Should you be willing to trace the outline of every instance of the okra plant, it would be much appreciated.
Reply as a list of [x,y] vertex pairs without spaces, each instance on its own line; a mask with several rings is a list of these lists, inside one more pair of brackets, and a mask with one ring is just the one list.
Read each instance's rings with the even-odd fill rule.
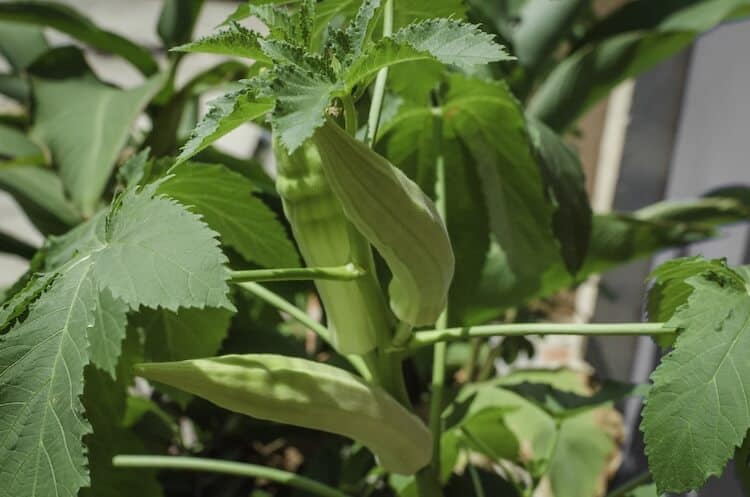
[[[191,40],[201,0],[166,0],[156,28],[169,53],[158,61],[148,49],[104,29],[65,5],[42,2],[0,2],[0,49],[10,68],[0,76],[0,92],[14,103],[0,118],[0,187],[12,196],[46,240],[39,248],[0,230],[0,250],[28,261],[29,270],[2,294],[0,332],[0,497],[123,496],[481,496],[488,495],[594,497],[605,495],[618,450],[613,403],[631,395],[645,398],[642,425],[650,471],[609,494],[613,496],[653,496],[699,488],[732,458],[749,493],[750,400],[745,393],[750,371],[742,358],[750,348],[750,269],[698,257],[672,260],[653,271],[647,297],[647,323],[559,324],[539,306],[596,274],[663,249],[711,238],[719,226],[750,219],[750,193],[743,187],[722,188],[699,199],[655,204],[630,213],[591,214],[577,151],[566,141],[580,115],[617,85],[685,47],[704,30],[750,14],[748,0],[631,1],[603,16],[586,0],[324,0],[252,1],[242,4],[212,35]],[[535,352],[529,336],[561,335],[651,335],[667,352],[647,385],[598,382],[570,369],[529,369],[516,359]],[[120,57],[144,75],[141,85],[126,90],[98,79],[80,44]],[[250,121],[265,135],[251,157],[234,157],[215,147],[217,140]],[[178,86],[175,79],[181,61],[197,52],[233,56]],[[219,87],[227,89],[198,120],[200,94]],[[63,32],[79,44],[52,47],[44,33],[50,29]],[[273,152],[273,169],[260,167],[266,152]],[[142,114],[151,125],[133,128]],[[499,360],[510,373],[494,374]]]

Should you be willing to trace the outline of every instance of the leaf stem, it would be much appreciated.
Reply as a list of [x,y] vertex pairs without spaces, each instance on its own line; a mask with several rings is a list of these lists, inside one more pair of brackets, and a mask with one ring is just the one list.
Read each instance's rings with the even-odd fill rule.
[[606,497],[623,497],[636,488],[649,482],[653,479],[651,475],[648,471],[633,478],[622,485],[607,495]]
[[[331,344],[330,331],[323,325],[313,319],[301,309],[291,303],[279,295],[256,283],[252,282],[237,283],[242,288],[287,314],[316,333],[327,343]],[[360,375],[367,380],[371,380],[371,372],[361,357],[353,355],[345,356]]]
[[470,338],[498,336],[555,335],[606,336],[618,336],[667,335],[676,333],[676,329],[665,325],[665,323],[624,323],[602,324],[538,323],[513,323],[466,327],[459,327],[415,332],[406,347],[411,350],[441,342],[448,341],[464,340]]
[[311,479],[290,472],[258,465],[228,461],[214,460],[205,458],[170,456],[126,455],[119,455],[114,457],[112,463],[116,467],[155,468],[211,472],[250,477],[261,478],[280,483],[323,497],[350,497],[349,495],[339,490]]
[[334,280],[351,280],[356,279],[366,274],[365,270],[351,263],[342,266],[291,268],[266,269],[230,271],[230,281],[234,283],[249,282],[272,281],[315,280],[315,279]]
[[[374,87],[368,118],[368,123],[366,137],[366,143],[371,147],[375,143],[385,91],[388,74],[388,67],[384,67],[378,71]],[[386,0],[384,7],[383,28],[383,36],[388,38],[393,32],[394,8],[394,0]]]

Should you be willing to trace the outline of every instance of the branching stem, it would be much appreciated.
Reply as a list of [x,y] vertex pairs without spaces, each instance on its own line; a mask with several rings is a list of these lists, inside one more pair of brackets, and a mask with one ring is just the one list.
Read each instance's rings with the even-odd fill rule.
[[157,468],[221,473],[249,477],[260,478],[283,484],[323,497],[352,497],[342,491],[316,481],[290,472],[258,465],[244,463],[192,457],[162,456],[134,455],[121,455],[113,457],[113,466],[118,467]]

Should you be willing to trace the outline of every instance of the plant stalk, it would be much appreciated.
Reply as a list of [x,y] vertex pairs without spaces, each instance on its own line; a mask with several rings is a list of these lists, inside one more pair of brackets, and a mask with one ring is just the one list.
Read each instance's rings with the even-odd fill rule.
[[413,350],[440,342],[446,342],[481,337],[505,336],[548,335],[612,336],[650,336],[675,334],[677,330],[662,323],[624,323],[602,324],[536,323],[513,323],[467,327],[461,327],[420,331],[413,334],[411,340],[405,347],[409,350]]
[[[328,343],[330,344],[330,332],[325,326],[313,319],[302,310],[277,294],[254,282],[244,282],[237,285],[280,310],[287,313],[294,319],[310,329]],[[364,361],[360,356],[352,355],[347,355],[346,357],[358,373],[369,382],[372,378],[372,374]]]
[[233,283],[250,282],[273,281],[316,280],[316,279],[333,280],[340,280],[344,281],[356,279],[366,274],[365,270],[351,263],[342,266],[322,267],[314,267],[267,269],[230,271],[230,281]]
[[[366,142],[371,148],[376,141],[377,129],[379,125],[381,111],[384,98],[388,73],[388,67],[384,67],[378,72],[374,86],[372,98],[368,118],[368,124],[366,136]],[[384,7],[383,28],[383,36],[388,38],[393,32],[394,8],[394,0],[386,0]]]
[[321,497],[352,497],[339,490],[311,479],[290,472],[258,465],[193,457],[135,455],[119,455],[114,457],[112,463],[116,467],[154,468],[199,471],[220,473],[265,479],[306,491]]
[[358,119],[356,110],[353,99],[350,95],[345,95],[340,98],[343,106],[345,122],[345,129],[350,136],[355,136],[358,128]]

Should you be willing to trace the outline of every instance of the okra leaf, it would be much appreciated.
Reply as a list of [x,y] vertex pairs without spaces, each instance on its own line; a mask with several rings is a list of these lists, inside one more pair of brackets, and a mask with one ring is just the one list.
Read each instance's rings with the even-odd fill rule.
[[269,58],[260,47],[259,40],[263,38],[259,33],[250,30],[233,21],[229,26],[217,32],[186,44],[172,48],[171,51],[193,53],[207,53],[243,57],[264,62],[270,62]]
[[577,154],[563,139],[541,122],[529,119],[528,126],[545,185],[555,209],[552,220],[552,225],[555,236],[560,243],[560,250],[568,271],[574,274],[583,266],[591,235],[592,221],[592,212],[586,189],[583,169]]
[[[490,229],[497,243],[491,284],[513,287],[513,293],[532,294],[541,287],[543,274],[559,257],[552,229],[553,206],[546,196],[546,191],[536,158],[533,156],[524,116],[519,103],[504,84],[479,80],[456,74],[449,77],[449,89],[443,109],[446,128],[461,139],[476,163],[488,212]],[[494,305],[499,308],[509,304],[506,300],[497,299],[495,294]]]
[[162,7],[157,26],[157,32],[165,47],[173,47],[176,45],[187,43],[192,37],[194,28],[201,10],[203,6],[204,0],[166,0]]
[[188,140],[185,144],[176,160],[176,165],[184,162],[209,146],[217,140],[243,124],[259,118],[270,112],[273,107],[273,103],[266,99],[258,98],[257,91],[251,88],[244,88],[237,91],[226,94],[210,102],[208,112],[193,130]]
[[643,432],[650,469],[659,492],[679,493],[701,487],[708,478],[721,473],[750,428],[750,401],[745,387],[750,381],[750,369],[746,360],[746,352],[750,346],[750,296],[746,271],[736,271],[726,266],[718,269],[712,268],[684,281],[694,289],[685,304],[679,307],[667,324],[681,330],[670,353],[664,358],[651,377],[653,385],[645,406],[641,428]]
[[654,26],[649,20],[641,21],[640,16],[636,29],[623,31],[602,40],[593,42],[575,51],[556,66],[529,101],[528,112],[558,131],[564,130],[596,102],[608,94],[613,87],[628,78],[641,73],[657,63],[687,47],[701,33],[710,29],[727,19],[750,15],[750,4],[745,0],[721,0],[705,2],[683,2],[680,9],[676,9]]
[[312,136],[316,129],[320,127],[325,121],[325,114],[333,95],[336,85],[329,74],[303,69],[295,65],[282,65],[275,68],[271,91],[277,97],[272,119],[274,130],[279,136],[283,145],[291,153]]
[[416,50],[422,52],[427,52],[441,62],[463,68],[499,61],[515,59],[506,53],[503,47],[494,41],[494,36],[481,30],[479,26],[470,24],[452,19],[443,19],[424,20],[404,27],[396,32],[392,37],[396,42],[408,44]]
[[12,22],[4,21],[0,21],[0,52],[5,57],[15,73],[22,71],[37,58],[49,50],[49,46],[40,27],[34,26],[20,25]]
[[76,495],[78,489],[89,484],[85,450],[81,438],[92,430],[85,418],[79,397],[83,392],[83,369],[89,361],[87,329],[94,324],[94,307],[97,291],[90,263],[79,262],[59,277],[30,309],[28,317],[0,340],[0,454],[0,462],[3,484],[0,488],[0,497],[16,497]]
[[656,322],[668,322],[677,310],[687,302],[694,289],[687,281],[689,278],[710,270],[719,271],[728,270],[725,261],[719,260],[708,260],[700,256],[675,259],[664,263],[655,269],[648,277],[653,283],[648,293],[647,310],[649,320]]
[[0,188],[11,194],[22,208],[29,219],[43,234],[58,234],[81,221],[82,216],[78,209],[66,198],[63,184],[59,176],[48,168],[29,165],[6,165],[0,169]]
[[58,166],[62,180],[73,201],[83,214],[89,216],[93,214],[114,168],[119,154],[127,139],[131,126],[148,102],[162,86],[166,73],[151,79],[141,86],[128,90],[116,89],[87,77],[58,80],[35,79],[33,85],[35,104],[33,133],[49,148],[54,161]]
[[97,26],[89,19],[74,9],[63,4],[48,2],[22,1],[20,2],[5,2],[0,5],[0,20],[4,20],[52,28],[58,30],[99,50],[116,54],[120,56],[129,62],[145,75],[155,74],[158,70],[158,65],[148,50],[119,35],[102,29]]
[[6,159],[15,159],[14,162],[23,161],[23,160],[42,156],[42,150],[22,132],[15,128],[10,126],[0,125],[0,164],[7,165]]
[[218,307],[234,309],[227,297],[228,272],[224,266],[226,259],[219,249],[216,233],[212,231],[195,215],[176,202],[162,196],[156,196],[158,183],[126,192],[113,209],[107,220],[105,246],[93,253],[94,273],[100,285],[109,289],[113,296],[122,300],[134,309],[141,305],[152,308],[161,307],[174,311],[179,307]]
[[222,242],[238,251],[246,259],[267,267],[292,267],[300,265],[297,252],[276,215],[259,199],[252,194],[257,190],[252,182],[242,175],[232,171],[221,165],[214,165],[194,163],[186,163],[174,169],[174,174],[159,185],[158,191],[180,202],[193,212],[200,215],[207,224],[220,235]]
[[115,468],[112,464],[112,460],[115,455],[133,453],[141,454],[149,452],[141,439],[125,425],[125,415],[127,407],[127,389],[133,382],[132,363],[142,360],[142,345],[138,335],[131,327],[123,344],[121,357],[117,365],[117,374],[114,378],[92,366],[88,366],[84,372],[85,384],[82,401],[86,411],[86,416],[94,431],[84,437],[89,459],[89,470],[91,474],[91,485],[79,491],[79,497],[127,497],[135,494],[160,497],[162,493],[155,469],[131,468]]

